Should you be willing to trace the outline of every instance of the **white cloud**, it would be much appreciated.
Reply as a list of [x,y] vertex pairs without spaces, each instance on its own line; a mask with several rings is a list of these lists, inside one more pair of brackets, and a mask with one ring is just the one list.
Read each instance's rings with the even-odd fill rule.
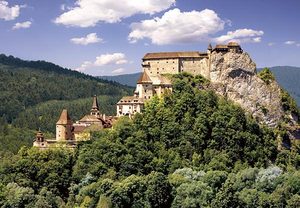
[[81,66],[75,69],[75,70],[80,71],[84,71],[88,68],[92,67],[93,65],[93,63],[89,61],[85,61]]
[[129,17],[136,14],[154,14],[160,12],[169,8],[175,4],[176,0],[120,0],[116,1],[110,0],[77,0],[74,7],[65,12],[55,19],[55,23],[64,25],[69,26],[88,27],[95,26],[99,22],[115,23],[121,21],[121,19]]
[[114,53],[110,54],[106,53],[108,54],[103,54],[99,56],[97,56],[95,61],[93,62],[89,61],[85,61],[81,66],[74,70],[80,71],[84,71],[89,68],[99,67],[109,65],[120,65],[128,63],[125,54],[121,53]]
[[267,44],[269,45],[267,46],[271,46],[270,47],[276,44],[272,42],[271,42]]
[[94,64],[97,66],[101,66],[105,65],[114,64],[118,65],[127,63],[127,61],[125,57],[125,54],[121,53],[115,53],[111,54],[104,54],[97,57],[96,56],[96,60]]
[[9,6],[9,5],[7,1],[0,1],[0,19],[3,19],[7,21],[9,20],[13,20],[17,18],[20,14],[20,8],[23,6],[17,5],[10,7]]
[[286,41],[285,44],[289,45],[293,45],[297,43],[294,41]]
[[32,23],[31,21],[27,21],[23,22],[19,23],[20,22],[16,23],[15,24],[12,28],[14,30],[19,29],[23,29],[30,28]]
[[119,74],[124,72],[126,70],[123,68],[119,68],[114,70],[113,69],[112,74]]
[[151,39],[152,43],[155,44],[160,45],[176,43],[184,43],[202,41],[209,40],[211,35],[224,29],[225,21],[219,18],[217,14],[212,10],[207,9],[200,11],[182,12],[177,8],[167,12],[160,18],[157,17],[153,19],[149,20],[144,20],[138,23],[134,23],[130,26],[132,30],[128,37],[129,41],[133,43],[141,39],[147,38]]
[[94,43],[103,42],[103,39],[99,38],[96,33],[92,33],[88,34],[86,37],[76,38],[72,38],[70,41],[75,44],[86,45]]
[[295,45],[298,47],[300,47],[300,43],[299,43]]
[[227,34],[216,38],[214,40],[219,43],[227,43],[231,41],[240,42],[238,43],[247,42],[261,42],[261,36],[265,33],[262,31],[258,31],[250,29],[237,29],[239,30],[231,31],[227,32]]

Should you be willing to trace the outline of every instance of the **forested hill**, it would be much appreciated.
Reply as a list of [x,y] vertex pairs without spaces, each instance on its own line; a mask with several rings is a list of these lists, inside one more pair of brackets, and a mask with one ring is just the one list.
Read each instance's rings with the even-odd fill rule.
[[276,67],[271,67],[270,69],[274,74],[278,82],[283,88],[287,90],[296,101],[299,107],[300,105],[300,84],[299,80],[300,74],[300,67],[284,66],[274,66]]
[[90,97],[94,95],[107,95],[115,97],[119,97],[131,93],[132,89],[130,88],[114,82],[103,80],[58,66],[52,63],[41,61],[26,61],[10,56],[2,55],[0,57],[0,100],[1,104],[0,109],[0,115],[4,116],[7,121],[10,122],[17,117],[20,112],[25,110],[29,107],[33,106],[39,103],[51,100],[71,100]]
[[[8,56],[4,54],[0,54],[0,64],[1,64],[13,67],[15,71],[19,69],[23,70],[25,68],[29,68],[33,70],[46,71],[44,72],[50,73],[50,72],[67,75],[76,77],[81,78],[85,78],[97,80],[97,78],[76,71],[61,67],[57,65],[50,62],[42,61],[41,60],[35,61],[22,60],[22,59],[12,56]],[[107,83],[107,81],[103,80],[102,81]]]
[[209,82],[201,77],[193,77],[187,74],[179,74],[172,77],[173,85],[173,92],[165,95],[161,100],[155,96],[146,105],[142,115],[137,113],[131,120],[127,117],[122,117],[115,123],[113,128],[93,133],[90,141],[81,144],[73,151],[57,148],[41,151],[36,148],[23,148],[14,156],[10,154],[0,154],[0,207],[63,207],[67,208],[80,207],[132,208],[136,207],[155,208],[182,208],[203,207],[238,208],[277,207],[298,208],[300,204],[300,149],[296,144],[293,150],[277,150],[278,134],[285,134],[285,131],[269,129],[265,126],[261,126],[240,107],[216,95],[214,91],[208,89]]

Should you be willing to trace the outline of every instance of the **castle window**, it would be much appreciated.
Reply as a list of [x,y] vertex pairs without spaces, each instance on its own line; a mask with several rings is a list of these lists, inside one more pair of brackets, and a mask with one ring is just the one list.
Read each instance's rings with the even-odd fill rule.
[[151,96],[148,96],[149,100]]
[[168,61],[165,62],[168,63]]
[[145,90],[145,94],[147,91],[148,90]]
[[156,73],[159,74],[159,72]]
[[148,97],[144,96],[145,99]]

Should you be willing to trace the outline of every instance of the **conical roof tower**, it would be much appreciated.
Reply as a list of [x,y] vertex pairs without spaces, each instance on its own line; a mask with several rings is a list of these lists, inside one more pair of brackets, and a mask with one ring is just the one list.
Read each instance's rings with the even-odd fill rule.
[[137,84],[141,84],[152,83],[152,81],[146,71],[144,70],[143,74],[141,75],[137,82]]
[[59,125],[63,125],[72,124],[72,120],[71,120],[69,115],[67,109],[63,109],[62,113],[61,114],[59,119],[56,124]]

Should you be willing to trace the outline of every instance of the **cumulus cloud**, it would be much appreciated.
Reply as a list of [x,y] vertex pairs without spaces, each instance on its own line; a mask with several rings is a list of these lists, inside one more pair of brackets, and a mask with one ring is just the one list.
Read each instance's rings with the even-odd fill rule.
[[153,44],[162,45],[166,44],[195,42],[203,40],[209,40],[211,35],[224,29],[225,21],[219,18],[217,14],[212,10],[207,9],[200,11],[182,12],[177,8],[167,12],[160,18],[157,17],[153,19],[149,20],[144,20],[138,23],[131,24],[131,31],[128,37],[129,41],[133,43],[141,39],[148,38],[152,41]]
[[288,40],[290,41],[286,41],[285,44],[289,45],[293,45],[297,43],[294,41]]
[[76,38],[72,38],[70,41],[75,44],[83,45],[87,45],[89,44],[103,42],[103,39],[99,38],[96,33],[92,33],[88,34],[86,37]]
[[19,29],[23,29],[30,28],[32,23],[31,21],[27,21],[23,22],[19,23],[20,22],[16,23],[15,24],[12,28],[14,30]]
[[261,36],[265,33],[262,31],[258,31],[250,29],[238,29],[238,30],[226,32],[228,33],[225,35],[220,36],[214,39],[216,43],[227,43],[231,41],[240,42],[238,43],[249,42],[261,42]]
[[300,43],[299,43],[295,45],[298,47],[300,47]]
[[123,68],[119,68],[114,70],[113,69],[112,74],[119,74],[124,72],[126,70]]
[[125,54],[121,53],[111,53],[113,54],[106,53],[108,54],[103,54],[99,56],[97,56],[95,61],[93,62],[89,61],[85,61],[81,66],[76,69],[78,71],[84,71],[89,68],[98,67],[109,65],[120,65],[128,63]]
[[0,1],[0,19],[3,19],[7,21],[16,19],[20,14],[20,8],[23,6],[17,5],[10,7],[9,6],[8,2],[6,1]]
[[77,0],[74,7],[65,12],[55,19],[55,23],[64,25],[69,26],[88,27],[95,26],[98,22],[115,23],[121,21],[121,19],[129,17],[136,14],[154,14],[160,12],[169,8],[175,4],[176,0],[120,0],[116,1],[108,0]]
[[94,64],[97,66],[101,66],[105,65],[114,64],[118,65],[127,63],[127,61],[125,57],[125,54],[121,53],[115,53],[111,54],[104,54],[97,57],[96,56],[96,60]]

